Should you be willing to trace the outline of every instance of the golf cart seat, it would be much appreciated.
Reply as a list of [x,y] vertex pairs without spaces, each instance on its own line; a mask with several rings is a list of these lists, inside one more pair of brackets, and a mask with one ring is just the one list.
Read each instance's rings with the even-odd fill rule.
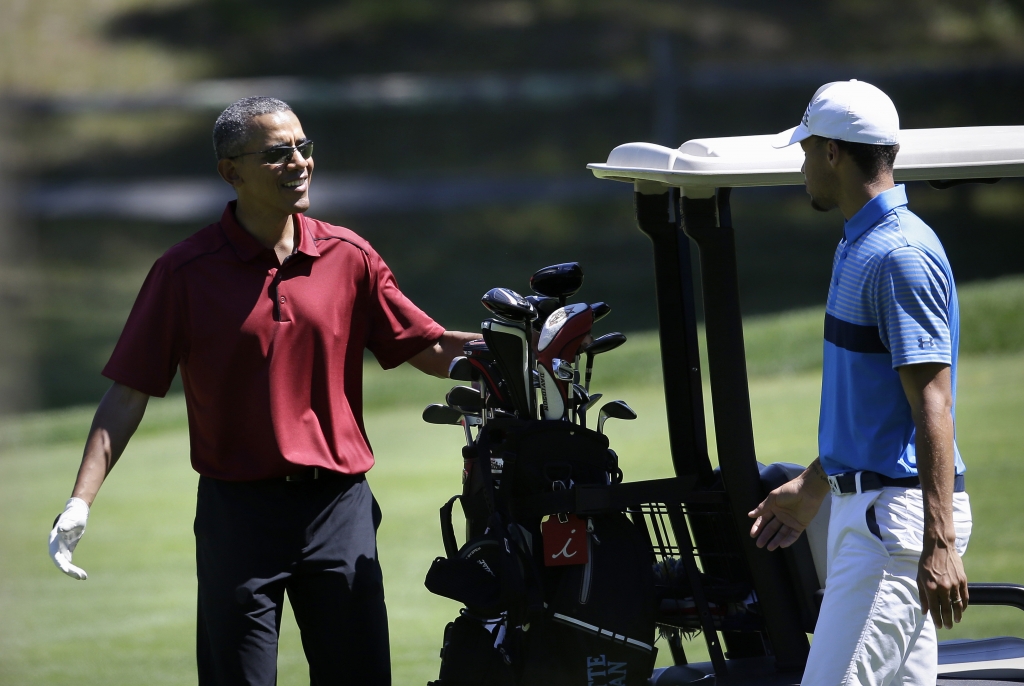
[[[831,507],[831,494],[829,494],[804,534],[791,546],[781,550],[795,591],[802,625],[805,633],[813,633],[825,586],[827,555],[828,524]],[[798,476],[806,468],[792,463],[775,463],[767,466],[759,465],[762,487],[765,494]]]
[[1024,682],[1024,639],[1013,637],[997,637],[985,639],[967,639],[946,641],[939,644],[938,673],[941,679],[961,680],[970,679],[996,679],[1017,683]]

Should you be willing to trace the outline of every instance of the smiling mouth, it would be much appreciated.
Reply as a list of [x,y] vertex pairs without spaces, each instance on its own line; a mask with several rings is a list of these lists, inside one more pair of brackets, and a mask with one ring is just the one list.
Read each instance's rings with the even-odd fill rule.
[[299,187],[303,185],[308,181],[308,176],[294,181],[287,182],[282,185],[286,188],[294,189]]

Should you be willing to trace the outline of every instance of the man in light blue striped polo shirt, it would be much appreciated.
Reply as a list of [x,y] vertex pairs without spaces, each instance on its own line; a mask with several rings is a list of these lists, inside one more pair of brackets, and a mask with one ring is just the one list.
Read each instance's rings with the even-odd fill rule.
[[898,148],[899,118],[890,98],[871,84],[851,81],[826,84],[815,93],[799,126],[782,133],[776,147],[800,143],[806,156],[802,170],[812,207],[825,212],[838,207],[847,222],[835,254],[825,316],[822,391],[819,424],[819,456],[803,474],[773,492],[751,514],[757,544],[772,549],[794,543],[831,492],[826,590],[802,683],[808,686],[860,684],[935,685],[937,665],[936,627],[953,627],[968,604],[967,583],[961,560],[972,528],[969,500],[964,488],[964,466],[954,441],[954,410],[959,317],[955,286],[946,255],[935,233],[908,209],[905,188],[894,184],[892,170]]

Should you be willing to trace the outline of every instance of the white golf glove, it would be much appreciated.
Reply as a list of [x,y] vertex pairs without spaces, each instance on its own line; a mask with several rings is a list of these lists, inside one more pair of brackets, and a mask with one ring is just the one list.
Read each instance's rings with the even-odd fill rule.
[[90,508],[84,500],[73,497],[68,500],[64,511],[56,520],[49,537],[49,553],[55,564],[61,571],[73,578],[80,580],[88,579],[85,571],[71,563],[73,552],[85,531]]

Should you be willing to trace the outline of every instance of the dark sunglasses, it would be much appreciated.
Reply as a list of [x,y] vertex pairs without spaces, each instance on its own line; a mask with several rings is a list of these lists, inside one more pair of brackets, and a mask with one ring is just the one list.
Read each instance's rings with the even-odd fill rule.
[[228,158],[233,159],[244,156],[251,155],[262,155],[262,163],[276,166],[284,164],[291,160],[296,149],[304,159],[308,159],[312,156],[313,150],[313,141],[309,140],[297,146],[276,146],[262,151],[243,153]]

